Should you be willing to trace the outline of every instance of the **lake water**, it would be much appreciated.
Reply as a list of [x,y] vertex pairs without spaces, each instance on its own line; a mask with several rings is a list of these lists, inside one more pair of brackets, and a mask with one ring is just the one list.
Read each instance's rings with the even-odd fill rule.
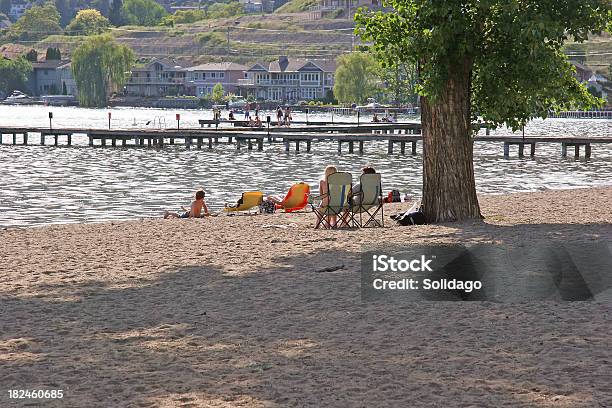
[[[189,205],[195,189],[203,186],[207,193],[207,201],[213,209],[219,210],[225,202],[236,202],[242,191],[260,190],[268,194],[283,194],[293,182],[304,181],[316,186],[324,167],[331,164],[358,177],[360,167],[370,164],[383,174],[383,187],[386,191],[395,188],[416,198],[420,194],[422,171],[420,142],[417,155],[386,155],[386,143],[366,143],[364,155],[344,153],[338,156],[335,144],[327,142],[313,144],[313,152],[285,152],[282,144],[265,145],[263,152],[243,150],[238,151],[231,145],[218,145],[212,150],[187,150],[182,146],[166,147],[162,150],[134,148],[88,148],[85,138],[75,138],[78,146],[73,148],[44,146],[0,146],[0,226],[32,226],[56,223],[91,222],[161,216],[164,209],[178,211],[180,205]],[[477,188],[480,193],[498,194],[511,192],[612,185],[612,144],[593,144],[592,159],[587,162],[561,157],[559,144],[538,144],[535,159],[504,158],[502,143],[475,143],[475,168]],[[107,112],[112,112],[112,127],[176,127],[175,114],[181,112],[181,127],[198,127],[198,119],[212,119],[212,112],[205,110],[168,110],[135,108],[93,109],[28,106],[0,106],[0,126],[48,126],[48,111],[54,111],[53,126],[103,128],[108,126]],[[586,120],[552,119],[534,121],[527,126],[525,135],[612,136],[612,120]],[[329,119],[329,114],[311,115],[309,119]],[[510,134],[508,129],[499,129],[491,134]],[[294,120],[305,120],[304,114],[294,113]],[[356,117],[335,117],[339,120],[356,120]],[[4,136],[4,142],[9,143],[9,136]]]

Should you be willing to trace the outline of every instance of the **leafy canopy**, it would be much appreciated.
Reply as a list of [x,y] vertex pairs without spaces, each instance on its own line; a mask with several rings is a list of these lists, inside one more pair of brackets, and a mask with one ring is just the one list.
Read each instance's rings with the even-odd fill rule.
[[38,41],[52,34],[58,34],[62,32],[60,25],[60,16],[55,6],[51,2],[40,6],[34,6],[25,11],[24,15],[18,19],[16,23],[11,26],[6,35],[6,39],[12,41]]
[[333,93],[340,103],[363,103],[376,92],[377,74],[378,65],[376,61],[370,54],[362,52],[357,52],[349,54],[345,54],[337,58],[337,68],[335,74]]
[[153,0],[124,0],[121,11],[122,17],[122,22],[130,25],[149,26],[157,26],[167,14],[164,8],[160,4]]
[[25,91],[27,79],[32,70],[32,63],[23,57],[21,57],[11,60],[0,57],[0,93],[7,95],[17,89]]
[[216,103],[220,103],[223,101],[224,95],[224,89],[221,83],[216,83],[212,90],[211,99]]
[[370,12],[362,10],[356,15],[357,31],[364,42],[370,42],[384,65],[392,66],[402,63],[419,63],[420,94],[434,101],[444,88],[450,67],[460,64],[472,68],[472,111],[496,125],[506,124],[516,130],[533,117],[547,117],[548,111],[579,107],[588,108],[598,103],[574,77],[574,70],[561,50],[563,43],[570,38],[582,43],[590,32],[599,32],[610,25],[612,3],[608,0],[475,0],[468,1],[442,0],[386,0],[386,6],[393,8],[394,12]]
[[110,26],[110,21],[100,13],[100,11],[93,9],[85,9],[79,11],[75,17],[66,28],[66,33],[70,35],[94,35],[101,34],[107,30]]
[[134,61],[134,55],[131,49],[124,45],[116,43],[109,34],[93,36],[75,50],[72,59],[72,71],[77,86],[79,102],[84,107],[103,107],[107,105],[109,93],[122,87],[129,78],[131,67]]

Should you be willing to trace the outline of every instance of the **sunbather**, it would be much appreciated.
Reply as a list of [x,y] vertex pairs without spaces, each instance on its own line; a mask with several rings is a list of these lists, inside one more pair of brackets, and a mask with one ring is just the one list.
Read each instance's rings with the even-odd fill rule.
[[205,192],[201,189],[195,192],[195,200],[191,204],[189,211],[183,207],[181,207],[184,213],[180,214],[173,212],[165,211],[164,215],[164,219],[171,218],[199,218],[203,215],[208,217],[210,214],[208,208],[205,201],[204,202]]

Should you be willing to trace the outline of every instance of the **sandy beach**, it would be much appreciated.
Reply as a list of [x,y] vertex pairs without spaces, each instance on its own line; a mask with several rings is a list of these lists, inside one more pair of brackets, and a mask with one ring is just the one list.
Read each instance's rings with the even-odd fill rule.
[[[8,389],[63,389],[64,399],[43,401],[45,407],[573,407],[612,407],[612,324],[609,301],[505,303],[483,302],[412,302],[393,306],[360,300],[360,252],[369,244],[484,242],[514,245],[526,239],[596,242],[612,242],[612,187],[479,197],[485,222],[399,227],[386,220],[387,228],[327,231],[313,229],[314,217],[311,213],[221,217],[193,220],[150,219],[99,224],[64,225],[0,230],[0,406],[42,406],[40,401],[8,399]],[[410,206],[403,203],[384,207],[388,215]]]

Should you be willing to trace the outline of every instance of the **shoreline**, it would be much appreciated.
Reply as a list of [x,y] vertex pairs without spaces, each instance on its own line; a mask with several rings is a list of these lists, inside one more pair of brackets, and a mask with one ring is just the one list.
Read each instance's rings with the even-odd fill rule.
[[[14,225],[0,225],[0,231],[18,230],[39,229],[58,227],[68,227],[78,225],[98,225],[124,223],[124,224],[137,223],[156,221],[163,218],[164,210],[160,209],[160,216],[156,216],[127,218],[120,218],[112,220],[55,223],[24,226]],[[608,185],[601,185],[570,188],[549,189],[534,191],[512,193],[510,194],[502,192],[498,193],[479,193],[478,198],[482,208],[482,201],[486,202],[491,198],[502,196],[512,198],[518,196],[522,197],[525,196],[569,192],[573,192],[593,190],[603,190],[612,189],[612,184]],[[386,212],[398,213],[407,210],[414,202],[414,200],[406,202],[385,204],[384,208]],[[223,207],[220,205],[213,207],[209,204],[215,214],[212,218],[224,218],[228,216],[222,212]],[[293,214],[294,216],[303,217],[305,213],[314,216],[307,205],[305,210]],[[278,216],[282,213],[278,211],[274,214],[257,214],[256,217],[273,217]],[[467,221],[456,223],[456,224],[479,222],[478,220]],[[483,212],[483,222],[487,223],[489,220]],[[431,224],[434,225],[453,225],[454,223]],[[386,216],[385,222],[392,224],[392,221]],[[208,217],[201,217],[200,222],[210,218]],[[293,216],[288,214],[284,216]],[[189,221],[198,221],[198,219]],[[494,217],[491,221],[495,221]]]
[[[612,405],[606,362],[610,357],[612,320],[609,297],[580,302],[540,301],[514,303],[416,301],[393,304],[362,300],[360,293],[361,253],[373,245],[411,245],[445,243],[497,243],[517,247],[539,239],[554,243],[612,243],[612,186],[596,188],[479,196],[485,221],[432,225],[351,230],[313,230],[314,216],[310,213],[223,217],[189,220],[152,219],[89,224],[71,224],[0,230],[3,261],[0,265],[0,361],[0,374],[6,389],[63,389],[63,400],[45,400],[45,406],[236,407],[339,406],[406,406],[585,407]],[[385,207],[385,225],[390,224],[388,215],[410,206],[408,202]],[[4,391],[0,403],[12,404]]]

